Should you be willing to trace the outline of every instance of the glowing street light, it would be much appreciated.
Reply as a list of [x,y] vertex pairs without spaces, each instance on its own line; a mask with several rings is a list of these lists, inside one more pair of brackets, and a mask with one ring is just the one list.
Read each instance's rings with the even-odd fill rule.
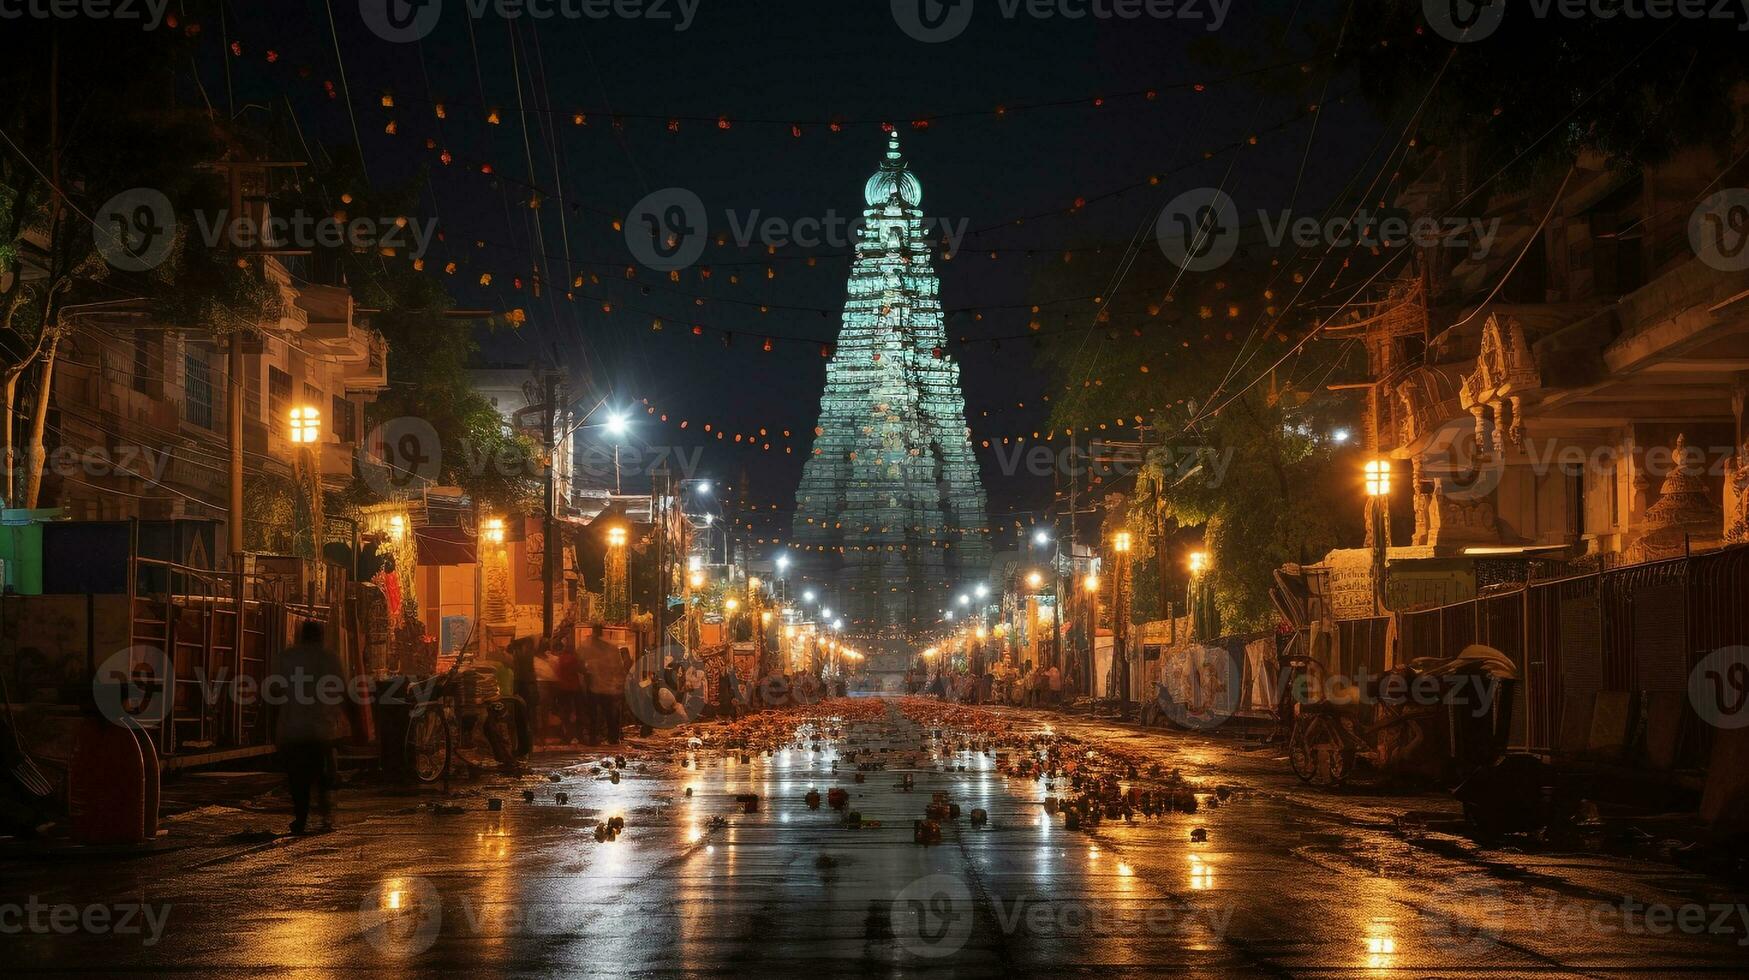
[[1033,541],[1035,545],[1042,547],[1048,544],[1051,540],[1050,533],[1045,529],[1041,528],[1036,530],[1033,535]]
[[391,540],[398,542],[404,539],[406,526],[406,518],[402,515],[396,514],[390,516],[388,520],[388,533]]
[[811,604],[816,600],[816,593],[812,590],[805,590],[802,596],[803,602]]
[[1028,574],[1026,580],[1028,585],[1036,590],[1041,587],[1043,583],[1043,576],[1037,571],[1033,571]]
[[1131,534],[1126,531],[1115,532],[1113,542],[1115,551],[1122,553],[1126,553],[1130,551],[1132,542]]
[[608,543],[610,547],[616,548],[623,547],[626,543],[627,537],[627,533],[625,528],[621,526],[613,526],[608,529]]
[[775,562],[777,568],[780,574],[787,569],[790,564],[790,559],[786,552],[778,555]]
[[629,417],[623,413],[616,412],[610,414],[604,426],[608,433],[615,436],[620,436],[626,433],[629,423]]
[[294,406],[288,412],[288,433],[290,441],[295,444],[314,444],[320,440],[320,427],[321,417],[320,410],[313,406]]
[[1374,459],[1365,463],[1365,493],[1370,497],[1381,497],[1389,495],[1391,483],[1391,465],[1389,460],[1383,459]]
[[708,480],[700,480],[696,485],[697,492],[708,495],[712,492],[712,483]]
[[688,581],[691,587],[695,589],[700,588],[704,585],[705,577],[703,571],[694,571],[690,572]]
[[976,595],[980,598],[988,597],[989,589],[987,584],[980,583],[976,586],[975,591]]
[[483,540],[491,544],[502,544],[505,540],[505,527],[502,518],[487,518],[482,525],[480,535]]
[[961,594],[958,598],[958,602],[963,606],[970,604],[970,597],[966,594]]
[[1100,586],[1100,580],[1096,574],[1090,573],[1084,578],[1084,587],[1087,592],[1097,592]]
[[1189,556],[1189,571],[1194,576],[1199,576],[1210,567],[1210,559],[1207,551],[1196,551]]
[[724,600],[724,609],[732,614],[739,606],[739,601],[733,597],[729,597]]

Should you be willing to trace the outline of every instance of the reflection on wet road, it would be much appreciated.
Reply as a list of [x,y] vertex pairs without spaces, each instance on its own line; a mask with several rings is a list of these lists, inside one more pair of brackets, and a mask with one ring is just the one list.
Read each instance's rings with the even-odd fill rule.
[[[11,864],[2,901],[41,908],[140,905],[164,911],[161,935],[77,926],[12,929],[5,942],[10,972],[193,968],[222,975],[392,971],[554,975],[642,973],[876,975],[952,970],[967,975],[1085,972],[1102,976],[1376,971],[1582,975],[1663,968],[1736,972],[1749,960],[1749,905],[1705,878],[1663,866],[1581,855],[1506,855],[1448,846],[1434,835],[1396,830],[1388,800],[1314,799],[1277,770],[1222,743],[1008,714],[1007,736],[988,743],[919,725],[891,708],[868,719],[806,730],[785,749],[728,752],[677,737],[632,751],[616,783],[600,757],[545,759],[531,776],[483,781],[451,801],[461,812],[436,812],[419,797],[354,791],[338,833],[246,849],[201,832],[241,820],[234,812],[194,814],[171,825],[197,846],[138,859]],[[1043,801],[1069,792],[1066,778],[1011,776],[1015,762],[1037,752],[1028,734],[1046,729],[1117,741],[1182,770],[1201,791],[1197,811],[1116,817],[1073,831]],[[914,826],[937,795],[959,808],[934,846],[914,844]],[[597,824],[623,817],[618,838],[598,840]],[[1196,779],[1231,783],[1224,803]],[[831,806],[831,789],[848,793],[842,813]],[[1132,785],[1148,791],[1158,782],[1142,772]]]

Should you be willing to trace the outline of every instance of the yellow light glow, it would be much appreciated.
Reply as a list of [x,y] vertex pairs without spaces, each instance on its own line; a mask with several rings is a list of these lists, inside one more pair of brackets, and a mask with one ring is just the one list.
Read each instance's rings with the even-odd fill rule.
[[749,588],[755,590],[759,589],[761,586],[761,582],[760,578],[756,576],[751,576],[748,581]]
[[1126,553],[1131,550],[1131,536],[1129,532],[1117,532],[1114,536],[1113,542],[1114,548],[1117,552]]
[[312,444],[319,441],[321,415],[318,407],[306,406],[293,406],[288,413],[289,426],[288,433],[291,442],[295,444]]
[[732,612],[738,608],[739,603],[734,597],[729,597],[724,600],[724,608],[728,611]]
[[608,529],[608,543],[610,547],[621,547],[625,545],[627,538],[627,533],[625,528],[621,526],[613,526]]
[[761,611],[761,623],[770,623],[773,615],[769,610]]
[[397,514],[389,516],[388,525],[388,532],[391,539],[395,541],[399,541],[403,539],[405,534],[405,516]]
[[1389,460],[1383,459],[1369,460],[1365,465],[1365,491],[1368,496],[1385,496],[1390,493],[1391,479],[1391,465]]
[[985,638],[987,634],[986,628],[979,626],[974,630],[976,638],[981,640]]
[[505,530],[504,521],[500,518],[488,518],[482,523],[481,538],[489,544],[502,544],[505,540]]
[[1039,572],[1035,571],[1028,574],[1026,581],[1033,588],[1039,588],[1043,582],[1043,577]]
[[1091,592],[1099,591],[1100,581],[1097,575],[1090,573],[1084,578],[1084,586],[1086,591]]
[[688,582],[692,588],[701,588],[704,584],[705,580],[704,573],[697,571],[693,571],[689,576]]
[[1206,551],[1197,551],[1192,553],[1189,557],[1189,568],[1192,575],[1201,575],[1209,566],[1209,557]]

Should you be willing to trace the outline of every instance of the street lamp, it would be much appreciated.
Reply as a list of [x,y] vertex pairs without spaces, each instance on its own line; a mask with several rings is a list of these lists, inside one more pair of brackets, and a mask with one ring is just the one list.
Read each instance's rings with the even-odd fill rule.
[[488,518],[482,524],[480,535],[481,539],[490,544],[502,544],[505,540],[505,530],[504,521],[500,518]]
[[1366,543],[1371,553],[1372,589],[1375,615],[1382,613],[1385,599],[1384,579],[1386,572],[1386,558],[1390,542],[1388,500],[1391,489],[1391,461],[1385,458],[1375,458],[1364,463],[1364,490],[1367,497],[1366,528]]
[[623,547],[626,542],[626,528],[619,526],[613,526],[608,529],[608,543],[610,547],[616,548]]
[[290,441],[295,444],[314,444],[320,440],[320,425],[321,417],[320,410],[312,405],[293,406],[288,413],[288,433]]
[[958,598],[959,603],[963,606],[970,604],[970,596],[966,594],[961,594]]
[[1194,576],[1200,576],[1209,566],[1209,554],[1204,551],[1198,551],[1190,554],[1188,562],[1190,574]]
[[1026,580],[1027,584],[1035,590],[1041,587],[1043,582],[1043,576],[1037,571],[1033,571],[1028,574]]
[[804,603],[812,604],[816,598],[816,593],[812,590],[805,590],[802,597]]
[[1040,528],[1033,533],[1033,541],[1036,546],[1042,547],[1048,544],[1051,539],[1050,533],[1046,529]]
[[1085,576],[1084,583],[1085,590],[1090,593],[1097,592],[1100,586],[1100,581],[1096,573],[1090,573]]
[[984,598],[988,596],[989,590],[989,585],[981,583],[976,586],[975,593],[980,598]]

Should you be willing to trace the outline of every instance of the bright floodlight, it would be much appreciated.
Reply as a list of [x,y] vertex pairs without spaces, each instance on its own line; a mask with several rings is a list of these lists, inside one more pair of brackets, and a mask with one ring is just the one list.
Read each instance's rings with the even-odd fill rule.
[[811,603],[815,601],[816,595],[812,590],[805,590],[802,596],[804,602]]
[[790,563],[790,560],[787,554],[780,554],[776,559],[776,567],[780,570],[786,569]]
[[622,413],[611,413],[605,424],[606,431],[613,435],[621,435],[626,432],[629,421],[628,416]]
[[961,594],[958,598],[959,603],[962,605],[969,605],[970,601],[970,597],[965,594]]
[[1034,531],[1033,539],[1035,544],[1041,546],[1049,543],[1050,539],[1050,535],[1048,531],[1042,528]]
[[1332,432],[1332,440],[1335,444],[1340,445],[1346,444],[1351,437],[1350,429],[1345,428],[1338,428]]
[[985,584],[980,583],[975,590],[976,594],[979,598],[983,598],[987,596],[989,592],[989,587]]
[[706,494],[710,494],[712,485],[709,480],[702,480],[697,483],[696,488],[700,493]]

